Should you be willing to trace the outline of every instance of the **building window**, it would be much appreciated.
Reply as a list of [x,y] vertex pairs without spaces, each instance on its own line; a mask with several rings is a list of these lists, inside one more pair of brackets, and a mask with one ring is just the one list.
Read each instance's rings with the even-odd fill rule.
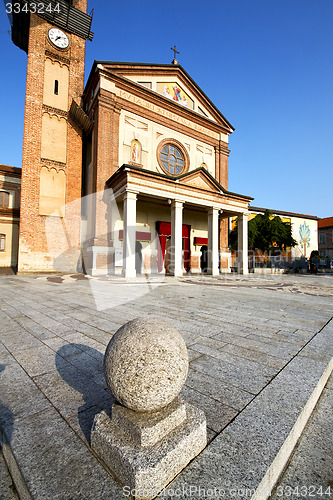
[[0,251],[5,251],[5,245],[6,235],[4,234],[0,234]]
[[0,194],[0,208],[8,208],[9,206],[9,193],[7,192],[1,191]]
[[164,172],[168,174],[173,176],[177,176],[184,173],[188,171],[189,165],[189,156],[185,148],[182,144],[177,141],[170,139],[162,140],[157,149],[157,157],[158,163]]
[[324,232],[320,232],[319,237],[319,243],[324,243],[322,244],[326,243],[326,234]]
[[175,146],[171,144],[166,144],[162,149],[160,155],[160,161],[163,168],[166,172],[173,175],[177,175],[181,174],[184,168],[184,157],[180,149]]

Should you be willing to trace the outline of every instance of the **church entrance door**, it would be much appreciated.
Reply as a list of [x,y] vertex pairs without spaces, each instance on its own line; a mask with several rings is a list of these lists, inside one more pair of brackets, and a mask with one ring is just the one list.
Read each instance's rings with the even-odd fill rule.
[[[158,221],[156,224],[156,228],[158,235],[159,240],[158,251],[158,272],[160,272],[165,268],[167,272],[169,272],[170,264],[170,255],[171,233],[171,223]],[[190,242],[191,226],[183,224],[182,227],[183,256],[183,264],[186,272],[190,272],[190,259],[191,255],[190,246]]]

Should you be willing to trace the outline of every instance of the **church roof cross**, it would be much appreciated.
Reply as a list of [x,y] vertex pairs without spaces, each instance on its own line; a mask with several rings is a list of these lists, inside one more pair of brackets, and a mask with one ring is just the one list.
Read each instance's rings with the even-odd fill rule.
[[178,62],[176,58],[176,54],[179,54],[179,50],[178,52],[175,45],[173,48],[170,49],[174,52],[174,58],[172,62],[172,64],[176,64],[174,65],[178,64]]

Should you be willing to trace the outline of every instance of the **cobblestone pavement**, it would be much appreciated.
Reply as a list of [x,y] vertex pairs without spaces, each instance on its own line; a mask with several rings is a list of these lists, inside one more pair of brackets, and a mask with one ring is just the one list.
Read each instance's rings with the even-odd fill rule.
[[[167,277],[162,283],[147,277],[132,283],[120,278],[88,278],[82,275],[34,276],[0,276],[0,341],[1,424],[12,441],[29,440],[32,432],[38,432],[38,446],[30,450],[26,442],[26,464],[48,454],[53,466],[66,471],[56,484],[48,484],[48,498],[61,498],[59,482],[71,481],[78,494],[84,494],[79,480],[72,472],[78,462],[86,475],[92,462],[98,464],[97,483],[105,479],[106,472],[89,452],[91,424],[96,413],[111,406],[113,398],[107,393],[102,364],[105,348],[115,331],[126,322],[140,316],[154,315],[163,318],[179,329],[187,344],[190,361],[189,375],[182,392],[183,397],[206,412],[209,441],[213,439],[253,401],[304,348],[333,317],[333,276],[302,276],[280,275],[242,277],[234,274],[216,278],[187,276],[179,279]],[[102,490],[112,498],[117,498],[117,485],[112,484]],[[32,487],[43,491],[43,485],[36,481]],[[20,433],[15,434],[16,428],[24,429]],[[95,484],[97,498],[100,490]]]

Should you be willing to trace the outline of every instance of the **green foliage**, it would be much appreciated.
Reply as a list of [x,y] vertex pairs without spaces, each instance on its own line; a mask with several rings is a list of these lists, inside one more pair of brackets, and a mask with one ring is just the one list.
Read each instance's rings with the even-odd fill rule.
[[[290,222],[283,222],[279,216],[273,217],[270,211],[266,210],[265,214],[259,214],[248,222],[248,243],[249,249],[258,249],[264,252],[274,251],[274,249],[284,250],[286,247],[294,247],[297,243],[292,236],[292,228]],[[237,249],[238,235],[237,222],[235,228],[231,231],[229,239],[229,247],[232,249]]]

